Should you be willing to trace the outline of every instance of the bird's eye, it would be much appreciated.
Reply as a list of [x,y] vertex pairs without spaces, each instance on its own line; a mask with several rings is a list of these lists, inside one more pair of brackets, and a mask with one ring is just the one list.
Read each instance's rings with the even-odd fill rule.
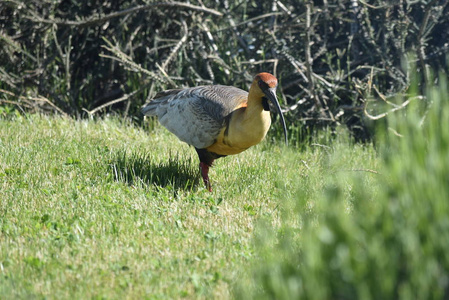
[[258,86],[263,90],[269,89],[268,88],[268,84],[261,80],[258,81]]

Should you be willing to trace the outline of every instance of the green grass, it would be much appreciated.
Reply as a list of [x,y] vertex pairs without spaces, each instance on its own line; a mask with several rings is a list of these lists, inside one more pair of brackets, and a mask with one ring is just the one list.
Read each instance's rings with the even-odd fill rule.
[[[218,159],[210,174],[214,190],[211,194],[205,190],[199,176],[196,152],[159,126],[149,131],[112,119],[80,121],[34,115],[0,119],[0,299],[58,298],[75,299],[107,299],[232,298],[234,289],[259,255],[253,237],[261,221],[281,232],[286,225],[301,226],[294,219],[284,217],[299,191],[313,198],[321,194],[329,177],[339,177],[342,181],[355,176],[363,181],[374,196],[379,190],[378,175],[366,170],[378,170],[379,160],[372,146],[354,145],[344,138],[330,145],[311,145],[303,151],[265,142],[239,155]],[[315,208],[324,203],[309,201],[303,204],[311,219],[316,219]],[[353,204],[352,186],[349,181],[342,192],[347,198],[348,210]]]
[[218,159],[210,174],[214,190],[211,194],[203,187],[195,151],[156,124],[145,130],[113,118],[94,120],[75,120],[35,115],[23,117],[19,115],[0,118],[0,299],[229,299],[447,299],[449,292],[449,109],[446,83],[428,89],[426,105],[420,100],[413,100],[408,108],[391,116],[378,131],[375,146],[354,144],[342,128],[334,140],[325,134],[316,134],[315,143],[298,148],[286,147],[279,143],[264,142],[239,155]]

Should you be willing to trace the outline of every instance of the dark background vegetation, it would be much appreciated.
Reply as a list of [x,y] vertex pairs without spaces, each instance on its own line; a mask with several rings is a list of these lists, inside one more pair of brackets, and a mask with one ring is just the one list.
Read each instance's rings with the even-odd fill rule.
[[449,9],[447,0],[417,1],[355,1],[297,1],[197,0],[189,2],[159,2],[131,0],[116,1],[46,0],[1,0],[0,6],[0,112],[4,114],[13,111],[44,111],[79,117],[97,114],[114,113],[140,121],[139,107],[161,89],[209,84],[235,85],[246,90],[256,72],[265,71],[275,74],[281,82],[278,89],[292,137],[301,137],[312,129],[346,124],[356,139],[364,140],[371,137],[371,119],[381,119],[383,113],[406,106],[393,99],[395,95],[408,93],[412,65],[416,65],[421,88],[427,83],[434,84],[439,78],[430,78],[429,69],[447,73],[446,54],[449,44]]

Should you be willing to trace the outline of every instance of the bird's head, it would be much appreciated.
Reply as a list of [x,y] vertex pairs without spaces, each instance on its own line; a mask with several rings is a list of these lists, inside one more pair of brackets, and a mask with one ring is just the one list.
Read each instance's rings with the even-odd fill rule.
[[263,106],[265,110],[269,111],[269,102],[273,105],[280,117],[284,132],[285,142],[288,145],[287,135],[287,131],[285,122],[276,94],[276,90],[278,83],[276,77],[269,73],[264,72],[256,75],[252,85],[257,93],[261,97]]

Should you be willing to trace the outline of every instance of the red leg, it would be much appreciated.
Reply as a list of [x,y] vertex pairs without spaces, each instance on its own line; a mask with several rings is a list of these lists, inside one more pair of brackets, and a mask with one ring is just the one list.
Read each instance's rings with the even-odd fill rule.
[[202,177],[207,189],[210,191],[208,192],[212,192],[212,190],[210,182],[208,175],[209,169],[209,165],[205,164],[207,163],[200,162],[200,166],[201,172]]

